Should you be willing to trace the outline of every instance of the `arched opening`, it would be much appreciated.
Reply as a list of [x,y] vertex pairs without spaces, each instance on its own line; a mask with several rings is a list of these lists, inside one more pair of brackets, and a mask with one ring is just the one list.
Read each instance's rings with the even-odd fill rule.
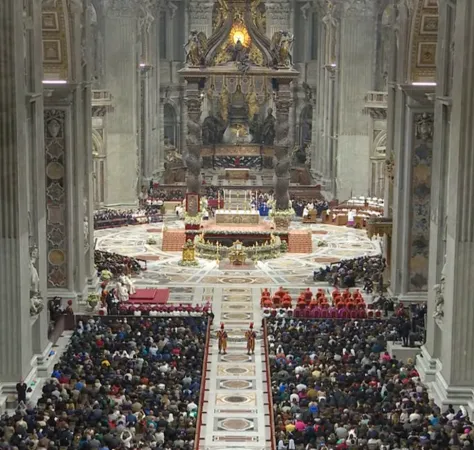
[[178,136],[178,129],[177,116],[174,106],[167,102],[164,106],[164,137],[167,142],[171,145],[178,148],[179,147]]

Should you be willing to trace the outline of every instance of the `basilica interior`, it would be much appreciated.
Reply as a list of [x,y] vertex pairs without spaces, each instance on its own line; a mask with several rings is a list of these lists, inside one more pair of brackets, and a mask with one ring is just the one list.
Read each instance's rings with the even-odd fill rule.
[[[390,384],[411,406],[384,408],[385,415],[413,413],[452,427],[453,434],[435,430],[428,448],[457,448],[459,439],[474,449],[474,351],[474,305],[470,298],[474,282],[474,173],[473,142],[474,82],[474,1],[464,0],[0,0],[0,412],[0,443],[19,448],[40,437],[30,426],[21,438],[7,439],[5,424],[17,414],[34,415],[69,414],[68,398],[77,390],[80,407],[124,414],[121,433],[97,425],[100,448],[214,449],[421,448],[422,432],[415,427],[406,442],[385,432],[376,413]],[[101,404],[101,391],[85,394],[81,389],[95,385],[129,403],[135,415],[156,419],[156,435],[132,426],[125,408]],[[377,400],[338,403],[340,388],[350,397],[352,386],[342,376],[383,391]],[[87,418],[65,438],[71,449],[94,436]],[[142,406],[169,389],[172,406]],[[381,427],[374,436],[353,423],[360,413],[372,427]],[[408,374],[414,397],[397,387],[397,377]],[[361,359],[383,368],[365,374]],[[163,367],[156,361],[156,342],[159,355],[171,358]],[[103,360],[118,373],[109,379]],[[49,425],[52,446],[59,428]],[[312,342],[306,350],[301,347],[302,338]],[[103,445],[104,434],[117,442]],[[338,349],[337,338],[348,343]]]

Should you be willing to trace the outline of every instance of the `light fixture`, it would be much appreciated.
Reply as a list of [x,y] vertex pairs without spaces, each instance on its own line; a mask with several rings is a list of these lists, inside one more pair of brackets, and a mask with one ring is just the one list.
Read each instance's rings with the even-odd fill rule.
[[67,80],[43,80],[42,83],[45,84],[67,84]]
[[330,63],[330,67],[337,67],[336,63],[332,63],[331,65]]
[[435,82],[413,82],[412,85],[415,86],[435,86],[438,84]]
[[146,67],[146,64],[145,63],[141,63],[140,62],[139,67]]

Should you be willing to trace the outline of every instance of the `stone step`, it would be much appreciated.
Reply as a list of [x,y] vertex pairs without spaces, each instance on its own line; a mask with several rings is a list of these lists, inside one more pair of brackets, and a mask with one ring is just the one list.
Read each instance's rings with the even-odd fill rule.
[[312,236],[310,231],[290,230],[288,237],[288,253],[312,253]]
[[185,230],[178,230],[175,229],[171,230],[163,230],[162,249],[163,251],[178,252],[182,251],[182,247],[185,243]]

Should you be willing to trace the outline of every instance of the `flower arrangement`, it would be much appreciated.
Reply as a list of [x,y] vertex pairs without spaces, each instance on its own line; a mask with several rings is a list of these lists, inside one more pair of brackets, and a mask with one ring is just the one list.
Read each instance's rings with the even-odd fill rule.
[[92,311],[94,311],[97,306],[97,305],[99,302],[99,298],[98,294],[89,294],[88,296],[87,303]]
[[287,253],[288,251],[288,245],[286,241],[282,241],[281,244],[280,251],[283,253]]
[[192,225],[200,225],[202,220],[202,212],[199,212],[197,215],[193,216],[188,215],[188,214],[186,211],[184,220],[185,224]]
[[[267,236],[271,233],[268,231],[261,231],[247,230],[243,229],[241,230],[222,230],[214,231],[210,234],[215,235],[220,235],[224,236],[229,235],[253,235],[257,236],[259,235],[263,236]],[[187,230],[187,233],[196,235],[200,235],[204,232],[201,230]],[[287,230],[285,233],[284,231],[272,230],[272,234],[277,235],[286,235],[288,234]]]
[[293,208],[289,208],[285,210],[277,210],[274,208],[272,208],[270,212],[270,216],[273,217],[292,218],[295,214],[295,212]]
[[195,260],[193,261],[188,261],[180,260],[178,263],[179,266],[188,267],[198,267],[200,266],[199,262]]
[[100,277],[102,281],[107,281],[111,280],[111,279],[113,275],[109,270],[105,269],[101,271]]
[[157,240],[153,237],[151,237],[147,239],[147,244],[150,245],[155,245],[157,244]]

